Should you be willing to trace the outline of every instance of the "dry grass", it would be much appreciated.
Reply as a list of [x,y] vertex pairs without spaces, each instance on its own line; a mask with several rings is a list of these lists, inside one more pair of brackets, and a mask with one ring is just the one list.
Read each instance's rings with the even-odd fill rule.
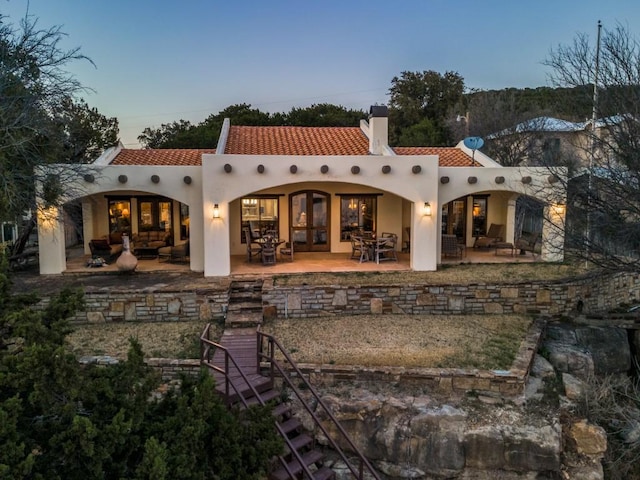
[[367,285],[416,284],[463,284],[486,283],[516,283],[524,281],[553,281],[573,277],[587,273],[583,266],[567,264],[539,263],[515,264],[465,264],[440,266],[438,271],[430,272],[396,271],[382,272],[310,273],[274,276],[274,283],[279,286],[310,285]]
[[[141,344],[146,357],[179,358],[199,358],[199,337],[205,326],[202,322],[157,322],[155,323],[111,323],[80,325],[67,337],[67,341],[72,351],[78,356],[89,355],[107,355],[117,358],[125,359],[129,348],[129,338],[136,338]],[[221,326],[215,326],[213,333],[215,337],[219,336],[222,330]]]
[[444,316],[410,315],[361,315],[348,317],[328,317],[317,319],[277,319],[264,325],[263,330],[274,335],[291,354],[295,362],[306,363],[376,366],[505,369],[509,368],[531,323],[530,317],[511,315]]

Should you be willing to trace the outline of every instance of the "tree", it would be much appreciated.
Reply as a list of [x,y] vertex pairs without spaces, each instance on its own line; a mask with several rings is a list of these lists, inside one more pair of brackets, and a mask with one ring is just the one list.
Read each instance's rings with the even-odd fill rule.
[[288,114],[284,114],[284,125],[314,127],[349,127],[358,126],[361,120],[366,118],[367,114],[361,110],[348,109],[344,107],[325,103],[323,104],[315,104],[309,107],[303,108],[292,108]]
[[443,74],[433,71],[413,72],[403,71],[400,77],[394,77],[389,91],[390,95],[389,107],[390,143],[396,145],[401,145],[400,140],[404,130],[425,120],[429,120],[431,124],[428,130],[435,128],[439,132],[435,133],[430,131],[425,139],[421,139],[414,134],[409,135],[410,140],[420,145],[431,144],[424,142],[429,139],[443,139],[437,145],[445,146],[450,144],[451,135],[447,128],[445,120],[452,107],[461,101],[464,90],[464,80],[457,72],[447,72]]
[[[91,61],[77,49],[62,50],[59,45],[64,35],[59,26],[40,30],[35,19],[27,15],[16,29],[6,17],[0,14],[0,113],[0,170],[2,181],[0,188],[0,219],[13,221],[29,210],[35,211],[35,185],[38,180],[50,185],[57,184],[59,188],[49,189],[48,193],[62,193],[69,182],[87,170],[82,165],[107,146],[112,146],[117,135],[117,120],[104,117],[81,100],[77,101],[74,97],[85,90],[78,80],[65,69],[73,61]],[[70,176],[60,177],[43,173],[37,167],[53,163],[75,163],[78,167],[71,170]],[[13,253],[19,253],[31,229],[27,228],[22,233],[22,241],[17,242]],[[50,205],[59,205],[60,196],[50,196],[47,200]]]
[[12,295],[10,278],[6,274],[6,262],[0,256],[0,446],[0,477],[4,479],[39,478],[81,480],[86,478],[191,479],[263,479],[268,461],[282,450],[282,442],[277,436],[270,407],[255,407],[235,415],[225,407],[217,393],[211,376],[206,371],[196,378],[185,378],[178,389],[158,399],[159,375],[144,363],[144,355],[138,343],[132,340],[127,360],[111,366],[81,365],[65,344],[65,336],[71,329],[67,320],[83,303],[82,291],[65,290],[54,296],[44,312],[31,309],[39,300],[34,296]]
[[[551,52],[545,64],[552,68],[551,80],[556,85],[564,87],[581,87],[585,97],[591,92],[591,99],[599,99],[594,108],[595,125],[589,123],[585,134],[589,137],[584,147],[584,160],[581,170],[568,184],[570,197],[569,212],[573,209],[574,214],[564,229],[565,236],[581,258],[601,267],[613,270],[640,271],[640,45],[637,38],[621,25],[617,25],[613,30],[603,29],[599,49],[586,34],[579,34],[571,45],[561,46]],[[596,64],[598,77],[595,93]]]

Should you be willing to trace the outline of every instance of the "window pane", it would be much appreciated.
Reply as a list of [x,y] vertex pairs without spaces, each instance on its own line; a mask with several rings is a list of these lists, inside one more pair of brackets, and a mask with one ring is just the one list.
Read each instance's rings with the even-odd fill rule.
[[171,222],[172,206],[171,202],[159,202],[159,230],[164,231],[169,231],[171,228]]
[[342,197],[340,205],[341,207],[341,241],[349,241],[353,232],[370,231],[375,231],[376,220],[377,196],[359,196],[357,197]]
[[[259,237],[263,235],[268,231],[273,232],[278,236],[278,202],[279,198],[256,198],[246,197],[241,200],[241,229],[249,228],[253,237]],[[246,243],[244,236],[241,231],[241,243]]]
[[184,240],[189,238],[189,230],[190,224],[189,209],[188,205],[184,204],[180,204],[180,239]]
[[474,197],[473,202],[472,219],[473,217],[473,236],[475,237],[480,236],[485,234],[487,230],[487,199]]
[[130,202],[123,200],[109,200],[109,229],[111,233],[122,232],[130,233],[131,218],[130,215]]
[[153,218],[153,203],[149,201],[142,201],[139,205],[139,230],[146,231],[153,230],[154,225]]

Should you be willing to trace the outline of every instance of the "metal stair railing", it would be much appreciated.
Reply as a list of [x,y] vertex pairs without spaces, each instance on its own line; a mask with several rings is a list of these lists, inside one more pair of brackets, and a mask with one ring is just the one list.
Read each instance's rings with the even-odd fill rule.
[[[241,369],[227,348],[220,344],[210,339],[210,330],[211,324],[208,323],[200,337],[200,363],[210,369],[223,375],[225,379],[225,402],[228,408],[232,405],[229,386],[231,386],[242,403],[245,408],[249,407],[248,401],[244,396],[241,390],[230,380],[229,369],[230,364],[234,366],[261,406],[266,405],[262,398],[253,385]],[[291,443],[286,433],[277,421],[274,423],[279,434],[283,439],[309,479],[313,479],[313,475],[303,460],[300,454]],[[211,361],[213,352],[216,348],[224,352],[224,369],[220,368]],[[295,479],[295,474],[289,469],[288,464],[283,455],[277,457],[291,479]]]
[[[274,336],[258,330],[258,369],[263,361],[269,364],[270,375],[274,380],[276,371],[294,393],[318,427],[323,433],[333,448],[343,460],[353,476],[359,480],[363,480],[364,469],[376,480],[380,480],[380,478],[370,463],[355,444],[310,383],[299,369],[288,353]],[[311,407],[307,404],[300,391],[295,385],[288,371],[278,360],[275,356],[276,348],[297,375],[297,379],[304,383],[304,388],[310,392],[327,417],[335,426],[341,437],[345,440],[359,460],[359,467],[357,472],[343,451],[329,434]]]

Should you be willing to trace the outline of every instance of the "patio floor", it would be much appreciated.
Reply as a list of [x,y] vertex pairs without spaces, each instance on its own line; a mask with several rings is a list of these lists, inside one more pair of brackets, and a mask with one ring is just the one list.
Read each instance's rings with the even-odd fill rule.
[[[231,275],[265,275],[289,273],[321,272],[374,271],[410,271],[409,253],[398,253],[398,262],[392,261],[386,261],[379,264],[370,261],[361,263],[351,259],[348,253],[305,253],[294,253],[294,261],[280,260],[279,256],[276,265],[264,265],[257,260],[251,263],[247,262],[245,255],[237,255],[231,256]],[[479,250],[468,248],[466,256],[462,258],[444,258],[442,264],[481,263],[529,263],[541,260],[539,255],[533,256],[530,252],[523,256],[517,253],[512,257],[508,251],[499,250],[497,255],[495,249]],[[72,248],[67,250],[67,269],[65,273],[93,273],[118,271],[115,262],[98,268],[92,268],[87,266],[90,256],[84,255],[81,248]],[[177,263],[161,262],[156,259],[139,259],[136,271],[143,272],[189,272],[189,263]]]

